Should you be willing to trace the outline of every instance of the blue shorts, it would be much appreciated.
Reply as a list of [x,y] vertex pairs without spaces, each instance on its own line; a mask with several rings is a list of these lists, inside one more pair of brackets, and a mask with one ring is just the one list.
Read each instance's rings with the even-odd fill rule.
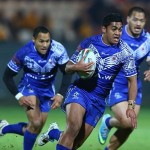
[[[106,99],[108,106],[112,107],[114,105],[123,101],[127,101],[128,99],[128,92],[125,90],[124,91],[121,89],[124,89],[123,87],[119,88],[116,89],[114,87],[110,92],[110,94],[107,100]],[[136,100],[135,100],[137,105],[141,105],[142,101],[142,90],[140,87],[137,92],[137,95]]]
[[[99,120],[102,116],[105,110],[105,103],[104,99],[102,100],[99,99],[100,102],[101,100],[101,106],[100,104],[96,104],[95,100],[89,96],[88,97],[88,93],[82,92],[84,91],[80,89],[75,86],[70,86],[70,87],[66,95],[66,97],[63,107],[65,110],[65,106],[70,103],[77,103],[81,105],[81,106],[85,108],[86,112],[85,111],[84,122],[86,123],[94,127],[95,127]],[[97,109],[96,105],[100,105],[99,106]]]
[[43,112],[49,112],[51,107],[51,105],[53,101],[51,100],[52,96],[51,96],[52,94],[49,89],[50,88],[39,88],[31,86],[30,84],[20,83],[18,87],[19,93],[20,91],[23,95],[28,96],[33,95],[37,97],[40,103],[39,102],[39,107],[42,113]]

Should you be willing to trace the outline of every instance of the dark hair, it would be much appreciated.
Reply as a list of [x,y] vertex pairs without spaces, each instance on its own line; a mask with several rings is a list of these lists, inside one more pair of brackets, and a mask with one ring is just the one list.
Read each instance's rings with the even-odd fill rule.
[[44,26],[40,26],[36,27],[33,31],[33,37],[36,38],[37,38],[37,37],[40,32],[45,33],[49,33],[50,35],[50,31]]
[[131,16],[134,11],[144,13],[145,17],[146,15],[146,13],[144,9],[140,7],[135,7],[137,6],[133,7],[129,10],[128,15],[129,16]]
[[110,25],[112,21],[113,22],[121,22],[123,24],[122,18],[120,14],[116,13],[112,13],[110,14],[109,14],[104,17],[102,25],[106,27]]

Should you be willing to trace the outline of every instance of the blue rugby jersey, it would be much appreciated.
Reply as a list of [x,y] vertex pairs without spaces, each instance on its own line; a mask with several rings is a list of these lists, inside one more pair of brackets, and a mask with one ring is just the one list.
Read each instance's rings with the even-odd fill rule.
[[36,87],[51,87],[53,92],[54,92],[54,82],[58,67],[58,65],[61,65],[67,62],[69,59],[68,55],[66,50],[62,44],[54,40],[51,40],[51,44],[49,50],[49,51],[46,57],[44,57],[38,53],[36,49],[35,48],[34,43],[31,41],[30,41],[24,46],[16,52],[12,59],[9,61],[8,66],[10,69],[16,72],[19,72],[22,68],[24,72],[23,81],[28,83]]
[[91,97],[92,96],[106,98],[110,91],[112,87],[112,84],[116,76],[122,67],[123,69],[126,77],[129,77],[137,74],[134,60],[133,56],[128,49],[126,44],[121,40],[120,41],[117,45],[110,46],[103,43],[102,39],[102,35],[96,35],[86,39],[82,42],[81,42],[79,46],[75,52],[72,56],[70,60],[74,63],[75,63],[77,62],[77,58],[80,51],[85,48],[91,48],[94,52],[96,56],[96,71],[95,75],[91,78],[86,80],[80,79],[78,79],[73,83],[83,91],[88,91]]
[[[131,36],[127,33],[127,26],[128,25],[124,26],[121,39],[124,40],[127,44],[129,46],[130,50],[133,55],[135,60],[135,64],[137,69],[138,74],[139,72],[139,67],[141,63],[145,58],[150,57],[150,37],[149,33],[148,33],[144,31],[141,33],[140,37],[136,38],[135,38]],[[125,77],[125,73],[124,75],[123,68],[119,73],[116,78],[113,86],[117,89],[118,88],[120,88],[120,85],[127,85],[128,83],[127,79]],[[138,78],[138,86],[140,89],[141,85],[141,82],[139,78],[139,75]]]

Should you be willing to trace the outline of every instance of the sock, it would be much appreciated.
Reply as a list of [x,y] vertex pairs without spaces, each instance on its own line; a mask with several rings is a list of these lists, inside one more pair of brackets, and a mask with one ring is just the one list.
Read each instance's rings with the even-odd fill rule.
[[104,150],[109,150],[106,146]]
[[108,128],[111,129],[113,127],[111,127],[109,122],[112,117],[108,117],[110,118],[107,118],[105,122]]
[[52,130],[48,133],[50,139],[54,139],[58,141],[61,133],[63,132],[57,129],[54,129]]
[[11,124],[4,127],[2,131],[3,134],[9,133],[13,133],[17,134],[22,135],[24,134],[22,130],[23,127],[28,125],[26,124],[28,123],[21,122],[17,124]]
[[59,144],[56,145],[56,150],[72,150],[70,149],[69,149],[66,147]]
[[39,134],[30,133],[27,129],[24,134],[24,150],[32,150],[33,147],[35,142],[38,135]]

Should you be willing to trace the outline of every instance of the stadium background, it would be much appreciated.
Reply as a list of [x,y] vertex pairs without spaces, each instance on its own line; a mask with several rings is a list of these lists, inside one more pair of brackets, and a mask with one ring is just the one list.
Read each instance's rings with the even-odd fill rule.
[[[18,104],[14,97],[9,93],[4,84],[2,80],[2,76],[7,63],[16,50],[17,50],[24,44],[31,39],[32,35],[32,29],[38,25],[43,25],[47,26],[50,30],[54,39],[64,44],[68,51],[69,57],[73,53],[79,42],[84,38],[94,34],[100,33],[100,27],[101,21],[104,15],[110,12],[120,12],[124,19],[125,24],[126,22],[125,17],[129,8],[133,6],[142,6],[147,12],[147,17],[148,21],[146,27],[147,30],[150,31],[150,15],[149,11],[150,1],[142,0],[12,0],[0,0],[0,119],[7,119],[11,123],[16,122],[19,120],[26,121],[26,117],[22,109]],[[143,104],[141,112],[139,117],[138,130],[135,131],[130,138],[127,143],[121,150],[134,150],[149,149],[150,145],[148,141],[150,138],[149,121],[150,93],[149,91],[150,83],[143,81],[143,71],[147,69],[146,63],[143,63],[141,67],[141,76],[143,84]],[[0,149],[5,150],[18,150],[22,149],[22,137],[11,135],[10,134],[0,139]],[[98,129],[100,122],[96,128],[93,133],[80,150],[100,150],[105,147],[99,144],[97,139]],[[48,125],[52,120],[60,123],[61,130],[65,125],[65,120],[64,113],[59,110],[57,111],[52,111],[45,126],[43,130],[45,131],[48,127]],[[37,147],[36,145],[35,150],[43,149],[43,150],[51,148],[51,149],[55,149],[55,145],[50,143],[44,147]],[[56,90],[59,88],[61,75],[59,72],[56,79]],[[20,74],[14,79],[18,82],[21,76]],[[110,112],[108,108],[106,112]]]

